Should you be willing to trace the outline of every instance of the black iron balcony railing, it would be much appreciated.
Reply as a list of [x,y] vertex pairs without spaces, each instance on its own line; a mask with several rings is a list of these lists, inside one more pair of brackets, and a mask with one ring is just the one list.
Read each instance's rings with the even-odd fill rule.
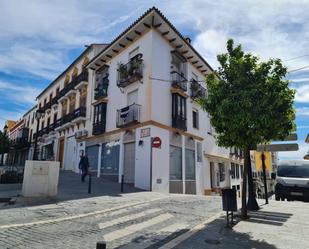
[[107,97],[109,81],[108,77],[103,78],[102,80],[95,89],[95,92],[94,99],[97,100],[103,97]]
[[139,54],[134,57],[126,64],[120,64],[118,68],[118,77],[117,86],[120,87],[126,87],[126,86],[143,78],[143,65],[142,54]]
[[202,98],[206,96],[206,89],[200,84],[195,80],[193,78],[191,81],[191,98],[195,99],[198,98]]
[[187,122],[186,118],[178,115],[172,117],[172,127],[186,131],[187,129]]
[[75,119],[81,117],[86,117],[86,107],[82,106],[83,107],[79,107],[79,108],[74,110],[73,114],[73,118],[71,119]]
[[101,134],[105,132],[106,126],[106,122],[104,121],[105,122],[95,123],[93,125],[93,129],[92,134],[95,135]]
[[29,139],[29,128],[23,128],[18,131],[16,139],[11,142],[11,144],[14,148],[18,149],[19,148],[24,148],[30,146]]
[[137,104],[133,104],[131,105],[126,107],[119,110],[117,110],[117,116],[116,127],[120,128],[123,127],[138,123],[140,122],[140,114],[141,106]]
[[182,89],[183,91],[187,91],[187,79],[185,78],[183,73],[180,73],[176,71],[172,71],[171,74],[172,86],[176,88]]

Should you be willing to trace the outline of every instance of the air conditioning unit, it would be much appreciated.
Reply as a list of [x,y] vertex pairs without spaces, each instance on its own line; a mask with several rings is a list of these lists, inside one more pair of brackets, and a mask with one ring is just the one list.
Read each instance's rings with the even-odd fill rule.
[[85,130],[80,131],[82,132],[82,136],[84,137],[88,136],[88,132],[89,131]]
[[82,131],[78,131],[76,132],[75,133],[75,138],[77,139],[82,137],[83,136]]

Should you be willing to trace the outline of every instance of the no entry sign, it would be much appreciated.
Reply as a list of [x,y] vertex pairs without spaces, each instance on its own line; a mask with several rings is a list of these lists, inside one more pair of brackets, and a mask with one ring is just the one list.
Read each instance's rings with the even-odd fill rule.
[[162,141],[161,140],[159,137],[156,137],[152,138],[152,147],[155,148],[161,148]]

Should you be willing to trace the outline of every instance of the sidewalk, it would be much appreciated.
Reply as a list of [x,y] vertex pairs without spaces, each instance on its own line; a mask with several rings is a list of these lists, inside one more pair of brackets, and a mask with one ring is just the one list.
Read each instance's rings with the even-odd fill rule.
[[[309,242],[309,220],[308,203],[296,202],[277,202],[271,200],[269,205],[263,205],[259,211],[249,213],[250,219],[244,221],[240,221],[231,229],[225,227],[226,222],[223,216],[207,224],[204,228],[197,232],[192,236],[182,242],[178,241],[177,246],[172,248],[183,249],[195,249],[199,248],[216,249],[239,249],[243,248],[270,249],[303,249],[308,248]],[[165,248],[171,248],[166,246]]]

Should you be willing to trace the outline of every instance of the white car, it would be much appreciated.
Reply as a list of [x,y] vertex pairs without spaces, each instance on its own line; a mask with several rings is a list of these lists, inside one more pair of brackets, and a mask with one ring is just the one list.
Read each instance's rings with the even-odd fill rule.
[[275,199],[278,201],[287,199],[288,201],[290,200],[309,201],[309,160],[285,160],[280,162],[278,166],[276,178],[275,193]]

